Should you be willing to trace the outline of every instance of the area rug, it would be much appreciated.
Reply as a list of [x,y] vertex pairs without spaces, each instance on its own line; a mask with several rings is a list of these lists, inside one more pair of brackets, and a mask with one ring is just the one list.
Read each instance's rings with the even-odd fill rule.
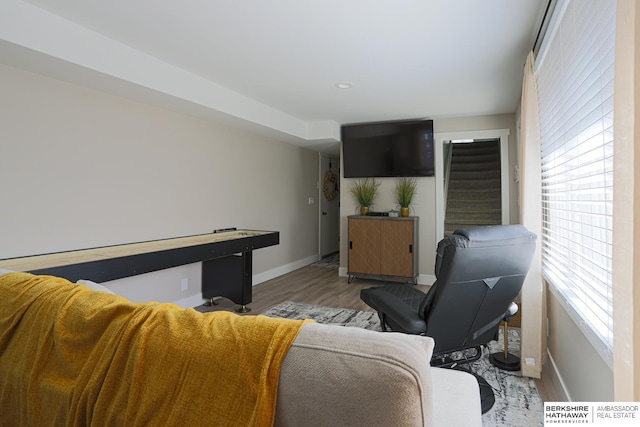
[[[501,340],[491,342],[488,349],[483,350],[483,356],[477,361],[464,366],[484,377],[494,390],[495,398],[495,404],[489,411],[482,416],[483,426],[509,427],[532,426],[543,426],[543,404],[538,392],[534,379],[522,377],[520,371],[513,372],[505,371],[496,368],[488,361],[488,354],[503,351],[503,334],[501,329],[499,336]],[[377,331],[381,331],[379,321],[376,313],[342,308],[336,308],[290,301],[286,301],[267,310],[263,314],[269,316],[296,319],[313,319],[319,323],[356,327]],[[509,351],[515,354],[519,354],[519,328],[509,328]]]
[[311,265],[315,266],[330,269],[337,269],[339,266],[340,258],[340,253],[336,253],[323,258],[322,258]]

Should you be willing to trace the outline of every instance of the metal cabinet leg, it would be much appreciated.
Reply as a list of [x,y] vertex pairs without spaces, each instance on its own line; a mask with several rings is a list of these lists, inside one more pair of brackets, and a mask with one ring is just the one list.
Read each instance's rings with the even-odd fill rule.
[[240,307],[235,310],[238,313],[247,313],[251,311],[251,308],[250,308],[245,305],[241,305]]
[[208,298],[206,302],[202,305],[207,306],[213,306],[218,305],[218,302],[212,298]]

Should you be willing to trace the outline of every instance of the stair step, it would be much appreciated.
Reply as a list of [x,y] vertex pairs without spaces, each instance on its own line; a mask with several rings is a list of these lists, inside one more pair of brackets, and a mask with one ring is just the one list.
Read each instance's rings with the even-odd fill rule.
[[484,206],[501,206],[501,197],[481,198],[471,199],[467,197],[462,198],[452,197],[450,195],[447,199],[447,209],[469,209],[469,207],[475,207],[481,204]]
[[[477,191],[485,193],[495,193],[498,198],[501,192],[500,187],[492,183],[481,182],[482,185],[473,187],[473,188],[467,184],[475,182],[473,180],[457,180],[454,182],[449,182],[448,192],[452,193],[467,192]],[[475,180],[478,181],[487,181],[485,180]]]
[[491,204],[485,203],[480,200],[475,202],[470,202],[465,205],[459,202],[452,204],[447,201],[446,213],[447,215],[452,214],[461,214],[459,213],[468,214],[473,214],[477,213],[482,214],[501,213],[502,207],[501,203],[495,203]]
[[495,193],[472,190],[467,192],[462,191],[449,194],[447,198],[447,206],[458,208],[463,208],[480,204],[482,205],[495,206],[501,205],[502,198],[498,190],[494,192]]
[[459,153],[482,154],[487,153],[500,153],[500,145],[496,142],[491,143],[479,143],[457,144],[453,144],[453,154],[456,155]]
[[454,148],[465,149],[473,149],[488,148],[492,148],[499,147],[499,142],[496,140],[492,141],[479,142],[461,143],[454,143],[453,146]]
[[487,170],[501,170],[501,164],[499,158],[494,161],[488,162],[472,162],[458,163],[452,162],[450,169],[451,172],[458,171],[464,171]]
[[488,170],[461,170],[451,171],[450,176],[450,180],[482,179],[493,179],[501,177],[501,173],[500,169]]
[[488,213],[484,214],[479,212],[473,213],[468,212],[464,212],[453,214],[447,213],[446,217],[445,222],[454,223],[476,222],[477,221],[488,222],[492,223],[500,221],[502,217],[501,212],[497,210],[497,212]]
[[459,215],[447,216],[445,223],[456,224],[463,224],[467,223],[472,224],[495,224],[500,223],[502,217],[501,213],[484,215],[468,215],[468,213],[463,215]]
[[466,152],[463,154],[453,153],[451,163],[452,165],[462,163],[485,163],[499,161],[500,159],[499,154],[473,154],[467,155]]
[[496,145],[500,142],[496,139],[488,139],[486,140],[480,140],[472,142],[456,143],[454,143],[454,146],[471,147],[494,146]]
[[497,190],[499,191],[501,187],[501,180],[498,178],[493,178],[489,179],[450,179],[448,187],[449,191],[455,191],[459,189],[466,190],[476,189],[481,190]]
[[[459,195],[450,194],[447,198],[447,205],[456,208],[461,206],[470,205],[474,205],[478,203],[484,203],[484,197],[482,197],[483,193],[477,192],[467,194],[463,193]],[[490,197],[491,201],[491,205],[496,205],[501,204],[501,199],[493,195]],[[498,202],[495,202],[497,198]]]
[[474,204],[464,208],[453,208],[447,207],[446,213],[447,217],[454,214],[460,215],[479,214],[486,215],[497,214],[501,214],[502,209],[501,205],[494,206],[478,205]]
[[452,156],[448,186],[447,205],[445,219],[445,236],[460,228],[477,225],[492,225],[501,224],[502,220],[501,183],[501,165],[500,146],[497,141],[489,141],[464,144],[453,144],[452,149]]
[[476,225],[480,226],[485,225],[497,225],[501,224],[501,220],[497,221],[493,219],[465,219],[454,222],[452,221],[445,221],[445,229],[454,230],[459,228],[472,226]]

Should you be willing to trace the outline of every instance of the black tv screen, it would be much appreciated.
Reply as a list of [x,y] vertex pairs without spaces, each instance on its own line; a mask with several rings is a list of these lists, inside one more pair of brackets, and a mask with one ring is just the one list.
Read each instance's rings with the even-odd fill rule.
[[411,121],[384,122],[347,125],[342,126],[341,133],[343,149],[344,178],[377,177],[411,177],[434,176],[434,145],[433,120],[416,120]]

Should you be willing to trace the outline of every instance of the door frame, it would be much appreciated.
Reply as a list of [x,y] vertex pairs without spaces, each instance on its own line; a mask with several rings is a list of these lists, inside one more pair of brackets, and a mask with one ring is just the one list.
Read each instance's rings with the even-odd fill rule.
[[[324,195],[323,192],[323,157],[328,158],[337,165],[337,171],[338,183],[340,184],[341,175],[340,170],[340,158],[335,156],[323,153],[319,153],[318,162],[318,178],[317,185],[318,193],[317,197],[318,203],[317,202],[318,210],[318,250],[317,255],[320,260],[322,257],[322,245],[323,241],[322,226],[322,204]],[[338,206],[338,253],[340,250],[340,198],[338,194],[337,200]]]
[[436,186],[436,224],[435,243],[436,245],[444,236],[445,209],[444,202],[444,173],[443,144],[447,141],[461,139],[497,139],[500,143],[501,169],[501,191],[502,213],[502,224],[510,224],[510,180],[509,153],[508,149],[510,129],[496,129],[494,130],[462,131],[442,132],[434,133],[435,147],[434,145]]

